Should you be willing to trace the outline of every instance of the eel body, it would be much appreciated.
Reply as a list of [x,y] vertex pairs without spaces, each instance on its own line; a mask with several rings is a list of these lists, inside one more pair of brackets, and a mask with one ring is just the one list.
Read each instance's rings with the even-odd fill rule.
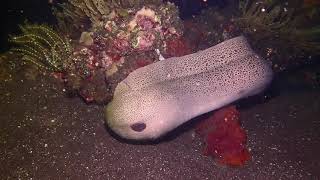
[[169,58],[147,66],[138,69],[129,74],[127,78],[120,82],[117,86],[112,100],[106,107],[105,113],[108,126],[116,133],[124,138],[137,140],[144,139],[154,139],[163,135],[189,120],[204,113],[217,109],[239,99],[257,94],[265,89],[272,79],[272,70],[270,64],[264,60],[253,51],[244,36],[239,36],[199,52],[180,57]]

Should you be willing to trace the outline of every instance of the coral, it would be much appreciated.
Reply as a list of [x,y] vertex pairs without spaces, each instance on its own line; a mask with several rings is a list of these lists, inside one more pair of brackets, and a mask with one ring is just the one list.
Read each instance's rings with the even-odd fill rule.
[[111,98],[111,96],[107,93],[105,92],[108,92],[107,86],[105,84],[105,76],[103,71],[99,70],[100,71],[96,71],[92,76],[92,78],[84,80],[88,82],[82,83],[82,85],[79,89],[79,95],[84,99],[86,103],[93,103],[91,102],[100,103],[98,104],[103,103]]
[[[146,4],[161,5],[163,1],[159,0],[121,0],[117,1],[111,0],[68,0],[68,1],[59,5],[59,6],[54,8],[54,13],[58,20],[59,28],[69,31],[75,31],[80,28],[101,27],[105,23],[118,17],[125,18],[129,15],[130,11],[134,11],[134,9],[140,8]],[[69,25],[70,23],[74,25],[72,29]]]
[[59,6],[54,9],[54,13],[58,20],[59,26],[62,29],[69,29],[70,31],[70,24],[73,24],[74,28],[72,28],[72,30],[81,28],[82,27],[88,27],[90,23],[94,24],[98,24],[101,20],[105,19],[107,15],[111,12],[110,8],[111,8],[107,2],[108,1],[100,0],[69,0],[65,3],[59,4]]
[[154,33],[146,31],[141,31],[137,33],[136,42],[133,46],[133,47],[139,51],[142,51],[151,50],[153,45],[156,38]]
[[[201,50],[217,44],[225,40],[230,39],[239,35],[239,33],[238,33],[231,28],[233,23],[232,20],[233,11],[232,8],[232,4],[229,8],[208,7],[207,9],[202,10],[200,15],[194,18],[192,23],[188,23],[187,27],[191,27],[189,28],[185,28],[187,31],[192,30],[196,32],[200,30],[201,34],[199,34],[201,39],[197,44],[199,44]],[[188,36],[188,40],[189,38],[191,36]]]
[[32,63],[42,70],[46,70],[50,71],[61,72],[65,70],[65,63],[69,60],[73,50],[68,38],[64,37],[56,32],[51,28],[45,25],[33,25],[27,24],[20,27],[22,31],[22,35],[16,36],[12,36],[9,41],[17,45],[9,51],[16,53],[22,56],[22,60]]
[[192,52],[192,50],[189,44],[187,43],[185,38],[178,38],[180,39],[176,39],[168,40],[166,43],[166,47],[165,56],[168,57],[178,57],[193,53]]
[[206,144],[205,155],[209,155],[217,158],[219,163],[234,166],[241,166],[245,164],[250,158],[250,154],[246,148],[246,134],[244,130],[240,126],[239,117],[240,119],[240,114],[234,106],[229,106],[216,111],[214,114],[207,119],[203,121],[197,126],[196,131],[204,140]]
[[286,26],[290,24],[289,23],[294,13],[293,14],[294,9],[287,9],[286,11],[282,9],[284,7],[280,6],[277,6],[276,3],[271,1],[271,3],[268,1],[263,2],[263,1],[258,2],[247,0],[241,0],[240,3],[239,8],[242,12],[242,16],[239,20],[245,25],[245,28],[262,28],[266,30],[272,31],[276,31],[274,33],[282,31],[280,30],[285,30]]
[[[314,26],[314,24],[319,24],[320,14],[319,8],[320,4],[307,1],[297,0],[288,2],[282,1],[268,1],[242,0],[239,7],[241,14],[239,18],[235,18],[236,23],[253,41],[256,44],[260,47],[260,43],[270,47],[264,47],[263,53],[272,61],[276,70],[284,70],[293,65],[304,63],[304,61],[298,62],[300,56],[309,56],[305,54],[311,54],[315,55],[320,53],[320,45],[319,41],[320,33],[320,26]],[[287,49],[291,49],[290,53]]]
[[[319,12],[316,8],[320,5],[315,3],[312,7],[301,0],[296,0],[288,2],[278,1],[266,1],[242,0],[239,7],[242,13],[241,17],[235,20],[242,30],[253,36],[255,40],[261,42],[261,41],[276,38],[278,42],[283,41],[282,46],[294,48],[295,51],[304,51],[318,54],[320,51],[320,44],[319,40],[320,30],[320,26],[314,26],[313,24],[317,24],[319,17]],[[308,14],[313,11],[313,15]]]
[[[58,26],[54,29],[44,25],[28,25],[22,26],[22,35],[12,37],[11,40],[16,46],[10,51],[17,52],[26,62],[31,62],[41,69],[50,71],[52,75],[65,85],[66,89],[72,94],[76,94],[82,97],[87,102],[105,102],[112,96],[115,86],[119,82],[132,71],[140,67],[157,61],[155,49],[164,50],[168,39],[172,40],[177,39],[182,35],[183,29],[183,25],[179,18],[177,7],[173,4],[168,2],[164,3],[160,0],[122,0],[118,1],[110,0],[66,0],[54,7],[53,12],[57,19]],[[107,96],[101,96],[104,92]],[[96,88],[99,86],[103,86],[103,88]],[[129,63],[126,61],[134,61]]]
[[[99,70],[105,71],[106,82],[110,83],[109,79],[113,79],[111,82],[114,83],[114,77],[121,77],[131,71],[142,66],[147,63],[142,63],[141,58],[130,58],[139,54],[144,56],[148,64],[153,62],[157,59],[148,59],[149,52],[153,52],[155,55],[154,49],[164,49],[164,41],[169,38],[182,34],[179,26],[175,27],[173,22],[178,21],[177,19],[168,17],[177,12],[176,7],[169,3],[154,5],[156,4],[143,4],[130,6],[130,8],[125,9],[126,6],[122,6],[105,1],[108,5],[116,7],[104,18],[91,18],[91,24],[89,28],[81,33],[79,44],[73,54],[73,66],[72,71],[68,74],[73,74],[80,77],[82,86],[89,85],[91,81],[95,81],[96,76],[94,76],[95,72]],[[86,88],[88,93],[80,93],[81,96],[90,97],[83,94],[91,94],[95,92],[88,91],[97,91],[94,93],[100,94],[97,88]],[[130,66],[126,66],[129,59],[140,62],[133,62]],[[114,85],[111,85],[109,89],[109,93],[113,92]],[[92,98],[83,98],[86,100]],[[89,17],[89,13],[85,16]],[[92,79],[89,81],[85,79]],[[79,81],[75,81],[77,84]],[[71,85],[70,87],[75,87]]]

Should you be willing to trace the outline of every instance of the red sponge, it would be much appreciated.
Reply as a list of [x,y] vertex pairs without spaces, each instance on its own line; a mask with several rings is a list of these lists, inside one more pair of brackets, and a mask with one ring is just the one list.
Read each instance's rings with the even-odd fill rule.
[[240,114],[234,106],[230,106],[221,109],[215,112],[212,116],[207,119],[203,121],[197,126],[196,131],[204,140],[206,144],[205,155],[212,156],[220,163],[233,166],[243,166],[250,158],[249,152],[246,147],[246,132],[241,128],[239,118],[240,120]]

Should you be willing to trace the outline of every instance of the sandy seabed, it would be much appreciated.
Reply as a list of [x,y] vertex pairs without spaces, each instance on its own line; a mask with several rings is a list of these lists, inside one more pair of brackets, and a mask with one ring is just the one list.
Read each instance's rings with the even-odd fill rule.
[[20,80],[13,82],[3,82],[0,86],[0,165],[0,179],[73,179],[114,180],[128,179],[132,180],[153,179],[158,180],[165,179],[198,180],[211,179],[259,179],[263,180],[282,179],[320,179],[320,92],[308,91],[284,93],[265,103],[252,106],[248,108],[240,109],[242,125],[248,134],[248,146],[252,155],[252,159],[246,166],[239,168],[226,167],[215,163],[213,159],[202,154],[203,146],[199,137],[195,136],[192,127],[181,132],[173,138],[156,144],[142,145],[130,144],[117,140],[108,133],[104,121],[103,106],[87,105],[78,98],[66,98],[60,87],[56,87],[53,83],[44,79],[36,81]]

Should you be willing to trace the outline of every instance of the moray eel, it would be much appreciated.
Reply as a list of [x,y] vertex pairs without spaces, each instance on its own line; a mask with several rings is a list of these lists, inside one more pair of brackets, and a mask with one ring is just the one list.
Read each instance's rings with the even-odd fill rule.
[[272,70],[269,63],[264,60],[253,51],[244,36],[240,36],[228,40],[209,48],[186,56],[169,58],[146,66],[138,69],[129,74],[127,78],[120,82],[116,87],[112,101],[106,107],[105,112],[107,125],[116,133],[124,138],[138,140],[155,139],[163,135],[189,120],[204,113],[217,109],[230,103],[242,98],[254,95],[262,91],[272,81]]

